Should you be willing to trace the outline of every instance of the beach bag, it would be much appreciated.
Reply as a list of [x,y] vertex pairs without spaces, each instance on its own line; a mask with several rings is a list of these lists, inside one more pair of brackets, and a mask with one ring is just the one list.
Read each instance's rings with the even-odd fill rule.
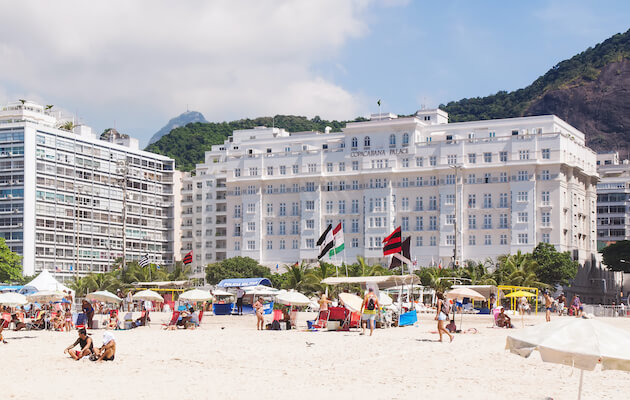
[[368,299],[367,310],[373,311],[375,309],[375,305],[374,298],[372,297],[370,297],[369,301]]
[[271,330],[281,330],[280,324],[278,320],[274,320],[271,325]]
[[450,305],[444,300],[443,302],[442,300],[441,311],[447,316],[448,316],[450,312]]

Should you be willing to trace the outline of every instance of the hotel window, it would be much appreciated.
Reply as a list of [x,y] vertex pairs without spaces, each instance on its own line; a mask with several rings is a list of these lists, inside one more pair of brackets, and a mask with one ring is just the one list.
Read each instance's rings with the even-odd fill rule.
[[447,164],[452,165],[456,164],[457,162],[457,155],[447,155]]
[[314,211],[315,207],[314,208],[315,201],[311,200],[307,200],[305,203],[305,207],[306,211]]
[[518,212],[517,217],[517,222],[520,223],[527,223],[528,221],[528,213],[526,212]]
[[491,183],[491,173],[484,173],[484,183]]
[[502,162],[507,162],[508,160],[508,155],[507,151],[501,151],[499,154],[501,163]]
[[313,219],[309,219],[305,221],[305,229],[311,230],[314,229],[314,221]]
[[356,149],[358,146],[358,139],[355,137],[354,136],[351,140],[351,145],[352,149]]
[[519,150],[519,160],[529,160],[529,150]]
[[500,234],[500,244],[503,245],[507,245],[508,243],[507,236],[506,234],[502,234],[501,236]]
[[508,228],[508,215],[506,214],[500,214],[499,217],[499,224],[498,228],[500,229],[504,229]]
[[519,191],[517,194],[517,202],[527,202],[528,200],[528,192],[524,191]]
[[359,220],[357,219],[352,219],[351,224],[351,233],[358,233],[359,231]]
[[273,205],[272,203],[268,203],[267,202],[266,207],[267,216],[273,216]]
[[504,183],[508,182],[507,172],[500,172],[499,177],[499,182]]
[[250,167],[249,170],[249,176],[258,176],[258,168],[256,167]]
[[492,153],[490,152],[484,152],[484,162],[487,163],[491,163],[492,161]]
[[415,211],[422,211],[423,209],[423,197],[416,197],[416,200]]
[[294,249],[298,249],[298,241],[297,239],[293,239],[292,242],[292,248]]
[[467,177],[467,182],[465,183],[472,184],[476,183],[476,175],[474,174],[469,174]]
[[469,235],[468,239],[468,245],[472,246],[476,245],[476,236],[474,235]]
[[371,140],[369,136],[365,136],[364,139],[364,146],[365,148],[369,148],[371,144]]
[[406,217],[402,217],[402,222],[401,227],[402,231],[409,231],[409,217],[405,216]]
[[449,245],[454,245],[455,243],[455,235],[446,235],[446,244]]
[[453,174],[447,174],[446,177],[446,181],[445,181],[447,185],[454,185],[456,182],[455,175]]
[[451,205],[455,204],[455,194],[446,194],[445,200],[445,204],[447,205]]
[[433,231],[437,230],[437,217],[435,216],[430,216],[429,219],[429,229],[427,230]]
[[437,164],[437,157],[435,156],[430,156],[429,159],[430,166],[436,166]]
[[339,200],[338,202],[339,214],[345,214],[346,210],[345,204],[346,206],[345,200]]
[[340,172],[344,172],[345,170],[345,162],[340,162],[338,168]]
[[476,208],[476,195],[474,194],[469,194],[468,197],[468,208]]
[[392,133],[389,137],[389,146],[392,147],[396,147],[396,136],[393,134]]
[[234,208],[234,218],[241,218],[241,205],[235,205]]
[[235,168],[234,171],[234,176],[236,177],[240,177],[241,175],[241,169],[239,168]]
[[352,183],[352,190],[358,190],[359,186],[358,182],[357,180],[353,180]]
[[416,157],[416,166],[418,167],[422,167],[424,163],[424,158],[422,157]]
[[492,208],[492,197],[491,193],[485,193],[484,195],[484,199],[483,208]]
[[437,184],[437,177],[435,176],[430,176],[429,179],[429,185],[432,186],[436,186]]
[[431,236],[430,239],[430,246],[437,246],[437,241],[435,236]]
[[408,133],[404,133],[402,137],[402,145],[403,147],[407,147],[409,144],[409,135]]
[[550,234],[548,233],[543,233],[542,236],[542,242],[545,243],[550,243]]
[[357,161],[352,161],[352,170],[354,171],[358,171],[359,169],[359,162]]
[[234,190],[234,195],[236,196],[240,196],[241,194],[241,188],[239,187],[235,187]]
[[407,197],[403,197],[401,200],[401,207],[403,211],[408,211],[409,207],[409,198]]
[[255,213],[255,208],[256,204],[254,203],[248,203],[247,206],[247,213]]
[[279,248],[280,250],[284,250],[286,246],[286,243],[284,239],[281,239],[279,242]]
[[284,221],[280,221],[279,224],[279,235],[286,235],[286,222]]
[[333,163],[328,162],[326,168],[328,173],[329,172],[333,172]]
[[477,229],[476,219],[476,215],[469,215],[468,218],[468,229]]
[[280,175],[286,175],[286,166],[284,165],[280,166],[279,169]]
[[272,176],[273,174],[273,168],[274,167],[271,166],[267,167],[267,174],[268,176]]
[[306,239],[306,248],[311,249],[313,249],[315,247],[315,243],[314,239]]
[[251,232],[255,231],[255,222],[248,222],[247,227],[247,229],[250,233]]
[[299,233],[299,221],[292,221],[291,226],[291,234],[294,235],[298,235]]
[[409,166],[409,160],[408,158],[404,158],[403,160],[402,158],[402,167],[404,168],[408,168]]
[[445,225],[454,225],[455,221],[455,215],[453,214],[447,214],[445,220]]
[[234,227],[234,236],[237,237],[241,236],[241,225],[238,223],[236,223]]
[[305,190],[306,188],[306,192],[314,192],[315,190],[315,183],[313,182],[307,182],[306,185]]
[[545,170],[541,171],[541,180],[550,180],[550,174],[549,170]]
[[234,241],[234,249],[235,251],[239,251],[240,249],[240,242],[236,241],[235,243]]
[[417,238],[416,236],[416,247],[422,247],[423,245],[423,238],[422,236],[418,236]]
[[528,234],[526,233],[519,233],[517,239],[518,237],[518,244],[528,244]]
[[309,163],[308,166],[308,171],[309,173],[313,173],[317,172],[317,164],[315,163]]
[[529,179],[529,175],[527,171],[521,170],[518,171],[517,180],[520,181],[526,181]]
[[471,164],[475,164],[476,162],[476,153],[469,153],[468,156],[468,162]]
[[423,185],[423,177],[421,176],[417,176],[416,179],[416,187],[422,187]]
[[542,204],[545,205],[549,205],[550,203],[550,192],[548,191],[543,191],[541,195]]
[[285,193],[286,191],[286,185],[284,184],[280,184],[279,191],[279,193]]
[[352,241],[352,247],[354,248],[358,248],[359,246],[359,242],[358,238],[353,238]]
[[550,149],[548,148],[544,148],[546,149],[542,149],[542,158],[545,159],[550,159]]
[[266,190],[266,194],[273,194],[273,186],[271,185],[267,185]]
[[415,229],[416,231],[420,231],[424,230],[423,223],[423,217],[419,216],[417,216],[416,219],[416,225]]
[[266,225],[267,235],[273,235],[273,222],[269,221],[268,221]]
[[407,188],[405,187],[409,187],[409,178],[406,177],[402,179],[402,187]]
[[353,199],[351,205],[351,213],[353,213],[354,214],[359,213],[359,202],[357,199]]
[[549,227],[550,225],[550,212],[542,212],[541,215],[541,222],[543,227]]
[[333,211],[333,201],[326,201],[326,213],[331,214]]
[[297,164],[293,164],[295,165],[292,165],[292,173],[295,175],[299,173],[299,166]]
[[346,182],[344,181],[340,181],[339,184],[339,190],[341,191],[345,191],[346,189]]
[[279,204],[279,216],[286,216],[286,203],[283,202]]
[[496,132],[492,131],[489,132],[489,137],[492,138],[496,137]]
[[492,229],[492,216],[489,214],[485,214],[484,217],[483,229]]
[[491,245],[492,243],[491,239],[491,235],[486,234],[484,237],[484,245]]

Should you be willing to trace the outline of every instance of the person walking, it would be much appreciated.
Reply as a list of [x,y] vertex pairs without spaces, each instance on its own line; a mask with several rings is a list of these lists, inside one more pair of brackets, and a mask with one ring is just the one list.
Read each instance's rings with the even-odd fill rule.
[[[374,292],[374,289],[370,287],[367,294],[365,296],[360,311],[362,315],[361,320],[370,325],[370,336],[372,336],[375,325],[375,321],[377,312],[380,313],[380,306],[378,298]],[[361,335],[365,335],[365,326],[362,321],[362,331]]]
[[445,333],[450,337],[450,342],[452,342],[454,337],[449,331],[445,329],[444,324],[447,319],[450,312],[450,306],[447,301],[446,301],[442,292],[437,292],[436,296],[438,300],[437,301],[436,313],[435,320],[438,321],[437,326],[439,337],[439,342],[442,342],[443,334]]
[[237,300],[236,304],[237,306],[237,314],[242,316],[243,312],[243,298],[245,294],[245,291],[240,287],[238,287],[236,292]]

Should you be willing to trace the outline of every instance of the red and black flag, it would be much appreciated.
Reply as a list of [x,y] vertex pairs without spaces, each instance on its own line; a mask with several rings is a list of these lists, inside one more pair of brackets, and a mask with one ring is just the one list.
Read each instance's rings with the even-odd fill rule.
[[183,263],[186,264],[191,264],[193,259],[192,258],[192,251],[191,251],[185,255],[183,259]]
[[390,269],[394,268],[399,267],[404,263],[411,264],[410,257],[410,244],[411,236],[402,241],[401,247],[402,257],[398,254],[394,254],[391,261],[389,268]]
[[388,237],[383,240],[384,245],[383,250],[383,255],[389,255],[395,253],[401,253],[401,228],[400,226],[394,230]]

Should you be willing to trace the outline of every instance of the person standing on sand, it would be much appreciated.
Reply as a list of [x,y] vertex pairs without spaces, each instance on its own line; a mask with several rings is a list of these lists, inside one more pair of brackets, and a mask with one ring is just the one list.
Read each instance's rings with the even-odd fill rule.
[[[381,313],[380,312],[380,305],[377,297],[374,292],[374,289],[370,287],[367,294],[365,295],[360,311],[362,313],[361,320],[370,325],[370,336],[372,336],[375,325],[375,320],[377,312]],[[362,322],[362,330],[361,335],[365,335],[365,326]]]
[[444,325],[444,321],[446,321],[450,312],[450,306],[446,301],[442,292],[437,292],[436,296],[438,300],[436,306],[437,311],[436,312],[435,320],[438,320],[437,326],[439,337],[439,342],[442,342],[443,334],[446,333],[449,337],[451,343],[454,338],[452,334],[445,329]]
[[566,300],[564,293],[561,293],[559,297],[557,298],[558,304],[558,315],[561,316],[562,316],[564,311]]
[[551,316],[552,305],[553,301],[548,292],[549,291],[544,291],[543,296],[545,301],[546,317],[546,321],[549,322],[551,321],[550,315]]
[[237,309],[237,314],[242,316],[243,312],[243,298],[245,294],[245,291],[240,287],[238,287],[236,292],[237,302],[236,301]]
[[318,302],[320,307],[320,311],[327,311],[329,306],[332,302],[329,300],[328,299],[326,294],[322,294],[319,301]]
[[255,310],[257,321],[257,330],[264,330],[264,315],[263,317],[264,311],[263,302],[264,302],[262,297],[259,297],[257,301],[254,303],[253,307]]

